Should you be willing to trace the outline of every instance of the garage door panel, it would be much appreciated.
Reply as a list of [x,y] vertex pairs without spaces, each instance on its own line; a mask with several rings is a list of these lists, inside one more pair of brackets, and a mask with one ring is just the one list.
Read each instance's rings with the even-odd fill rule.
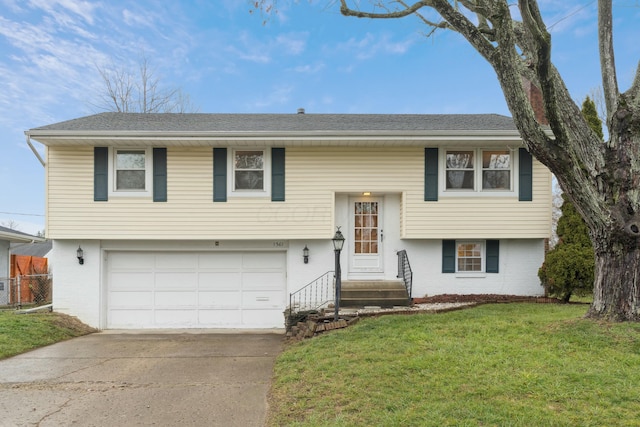
[[240,291],[205,292],[199,291],[199,297],[198,306],[202,308],[214,308],[235,309],[239,309],[241,306],[242,300]]
[[110,307],[115,308],[130,308],[134,307],[139,308],[151,308],[153,305],[153,293],[149,292],[129,291],[125,292],[111,292],[109,298]]
[[180,273],[159,271],[155,275],[155,289],[194,290],[198,288],[198,275],[194,272],[187,273],[183,272]]
[[109,268],[117,270],[120,269],[126,269],[136,271],[143,269],[152,269],[155,265],[156,258],[153,254],[143,253],[138,253],[133,258],[129,252],[114,252],[109,254]]
[[232,326],[236,327],[243,324],[242,319],[242,313],[240,310],[232,309],[228,310],[222,309],[217,309],[215,310],[199,310],[198,315],[198,324],[204,327],[209,327]]
[[271,292],[252,291],[250,292],[243,292],[242,297],[242,307],[252,309],[256,308],[267,309],[267,308],[272,309],[277,308],[282,306],[284,298],[284,293],[271,291]]
[[282,252],[157,252],[108,252],[107,273],[107,328],[231,327],[236,328],[282,327],[284,322],[282,313],[286,304],[286,254]]
[[210,272],[200,272],[198,279],[198,285],[199,289],[210,290],[237,290],[241,288],[242,278],[242,274],[239,272],[222,272],[218,273]]
[[199,264],[198,265],[199,269],[204,269],[228,271],[240,271],[242,267],[242,260],[238,253],[228,252],[230,253],[214,253],[200,254],[198,257]]
[[155,268],[166,270],[173,269],[179,269],[189,271],[197,270],[198,264],[197,256],[190,252],[172,252],[168,253],[157,253],[155,260]]
[[145,290],[143,289],[152,290],[154,286],[154,276],[152,273],[142,272],[112,272],[109,276],[110,289],[115,290]]
[[242,267],[246,270],[260,269],[273,270],[283,269],[285,265],[285,259],[280,255],[282,254],[277,252],[273,253],[265,252],[263,253],[244,253],[242,259]]
[[282,289],[282,284],[284,281],[284,274],[281,272],[244,272],[242,280],[242,286],[243,290],[278,290]]
[[192,327],[197,325],[197,311],[190,309],[155,309],[155,317],[154,321],[155,325],[162,327]]
[[147,310],[135,309],[137,310],[112,310],[110,313],[110,328],[137,328],[144,327],[147,325],[153,325],[153,312],[151,309]]
[[246,325],[249,327],[274,328],[282,328],[283,322],[283,318],[282,313],[275,310],[242,310],[242,324]]
[[155,293],[155,306],[164,308],[167,307],[181,307],[188,306],[194,309],[197,305],[197,294],[195,291],[191,292],[177,291],[171,292],[159,291]]

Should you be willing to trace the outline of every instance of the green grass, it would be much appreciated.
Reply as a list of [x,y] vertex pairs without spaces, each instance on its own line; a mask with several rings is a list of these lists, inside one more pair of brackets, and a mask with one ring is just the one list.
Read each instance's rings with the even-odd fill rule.
[[74,318],[56,313],[43,313],[17,314],[12,310],[7,311],[0,311],[0,359],[8,357],[74,337],[86,334],[95,331]]
[[525,304],[495,304],[442,314],[392,315],[363,320],[353,326],[289,346],[277,360],[270,398],[269,426],[610,426],[638,426],[640,410],[640,324],[605,324],[583,319],[587,305]]

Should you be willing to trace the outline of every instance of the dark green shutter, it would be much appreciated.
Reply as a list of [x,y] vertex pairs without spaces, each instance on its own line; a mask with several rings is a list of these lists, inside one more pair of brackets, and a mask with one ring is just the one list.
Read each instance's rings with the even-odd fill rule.
[[167,202],[167,152],[166,148],[153,148],[153,202]]
[[271,182],[271,193],[272,191],[271,200],[274,201],[285,201],[285,148],[271,148],[271,171],[272,175]]
[[532,155],[525,149],[520,147],[519,152],[519,201],[532,201],[532,182],[533,178],[532,163]]
[[94,147],[94,201],[108,201],[108,147]]
[[213,148],[213,178],[214,182],[213,189],[213,202],[227,202],[227,148]]
[[424,201],[438,201],[438,148],[425,148],[424,194]]
[[486,273],[499,273],[499,240],[486,240]]
[[455,240],[442,240],[442,273],[455,273],[456,246]]

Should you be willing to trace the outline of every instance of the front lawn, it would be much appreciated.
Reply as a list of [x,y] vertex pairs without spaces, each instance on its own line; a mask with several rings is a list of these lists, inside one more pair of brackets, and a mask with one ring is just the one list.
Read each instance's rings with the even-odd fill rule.
[[624,426],[638,425],[640,411],[640,324],[603,324],[581,318],[587,310],[587,305],[529,304],[528,303],[484,305],[469,309],[441,314],[392,315],[362,320],[356,325],[289,346],[277,360],[270,398],[269,425],[274,426]]
[[78,320],[72,317],[57,313],[40,313],[18,314],[13,310],[0,311],[0,359],[8,357],[60,341],[94,332],[95,330],[83,324]]

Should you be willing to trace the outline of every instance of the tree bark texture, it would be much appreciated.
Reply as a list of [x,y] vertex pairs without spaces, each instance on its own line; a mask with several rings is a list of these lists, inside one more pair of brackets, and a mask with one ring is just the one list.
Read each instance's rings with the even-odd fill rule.
[[[588,317],[616,321],[640,321],[640,67],[632,87],[625,93],[618,93],[613,56],[611,0],[599,0],[599,25],[601,68],[607,108],[609,140],[604,143],[591,129],[570,95],[562,78],[551,61],[552,41],[535,0],[518,0],[521,20],[513,20],[507,0],[425,0],[413,2],[387,2],[386,13],[370,13],[359,9],[360,3],[350,9],[348,0],[340,0],[342,15],[369,18],[397,18],[416,13],[437,14],[442,21],[420,17],[425,24],[458,32],[490,63],[495,71],[515,123],[528,150],[554,173],[560,185],[588,225],[595,252],[595,266],[594,301],[588,313]],[[524,79],[540,89],[548,127],[538,121],[523,85]]]

